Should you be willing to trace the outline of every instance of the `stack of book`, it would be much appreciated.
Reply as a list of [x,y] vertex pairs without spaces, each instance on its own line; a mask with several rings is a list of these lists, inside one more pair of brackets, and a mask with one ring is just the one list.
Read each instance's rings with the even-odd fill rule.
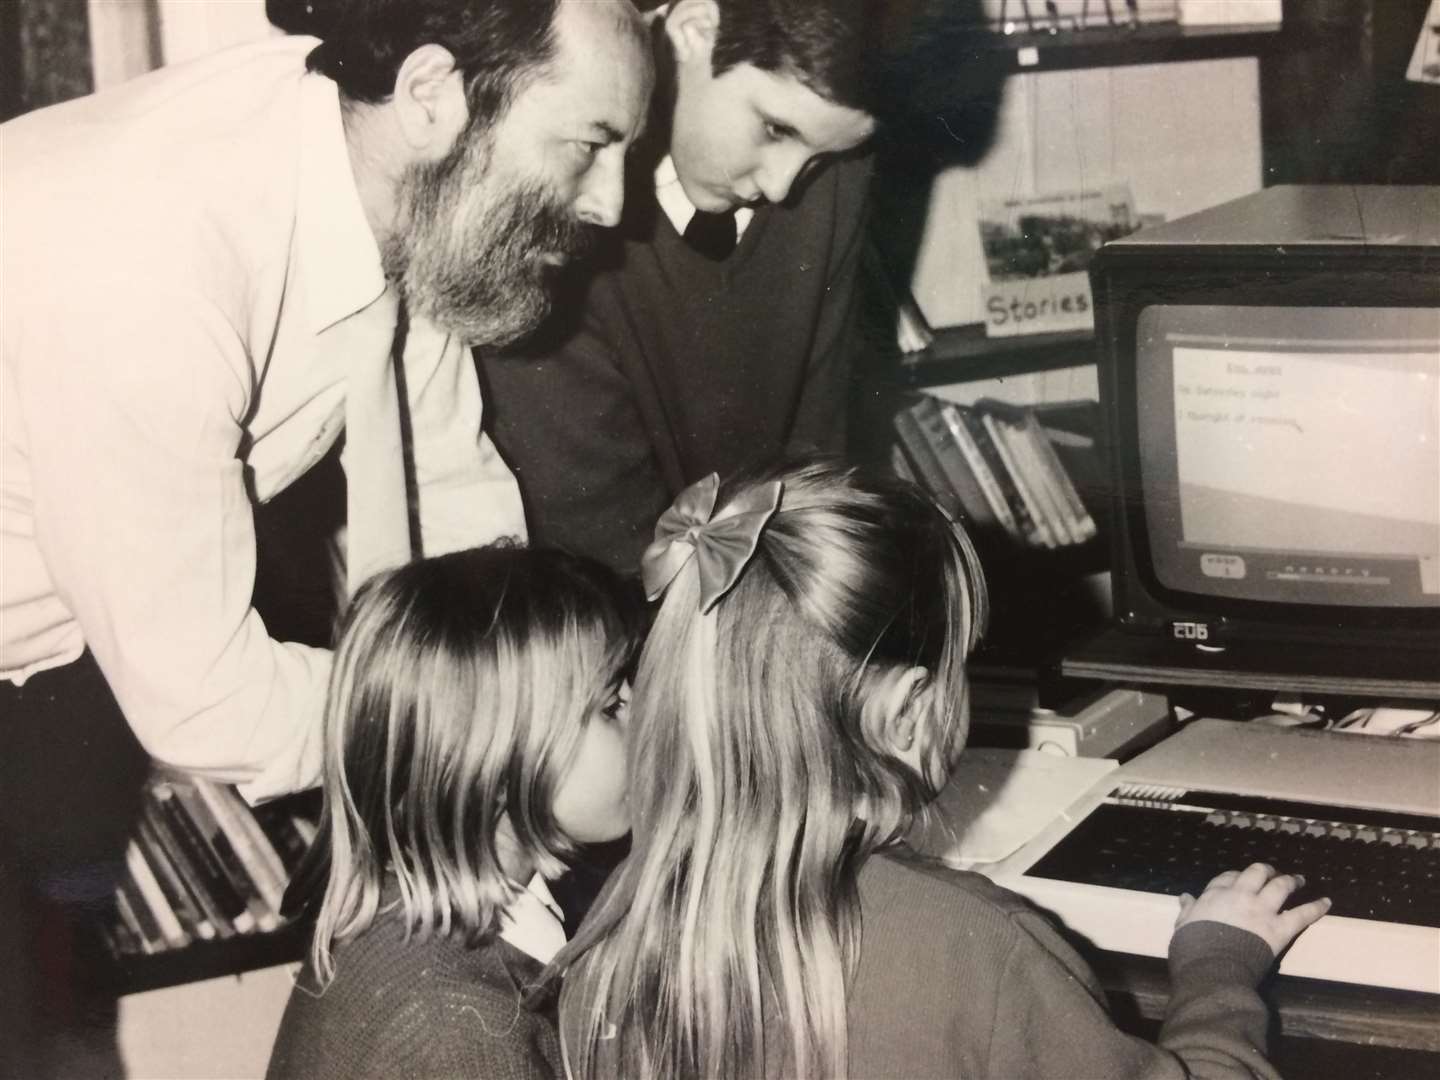
[[[1135,26],[1142,24],[1177,21],[1180,17],[1179,9],[1186,0],[983,0],[982,7],[985,19],[990,26],[1004,33],[1057,33],[1073,30]],[[1204,3],[1226,4],[1231,0],[1200,0]]]
[[1096,536],[1098,529],[1035,410],[990,401],[964,406],[921,394],[893,417],[897,440],[891,458],[896,472],[926,488],[952,516],[980,534],[1003,533],[1022,546],[1050,549],[1082,544]]
[[307,816],[283,802],[251,809],[233,787],[197,777],[158,772],[147,785],[139,822],[127,852],[127,873],[116,892],[116,918],[107,929],[108,945],[116,959],[183,949],[193,944],[279,930],[288,920],[280,911],[285,888],[316,836],[316,826]]

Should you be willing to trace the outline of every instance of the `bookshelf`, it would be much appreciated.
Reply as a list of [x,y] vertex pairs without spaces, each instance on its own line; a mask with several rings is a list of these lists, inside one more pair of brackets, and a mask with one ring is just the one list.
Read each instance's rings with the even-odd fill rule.
[[1059,664],[1064,649],[1077,637],[1094,631],[1106,614],[1091,578],[1108,565],[1106,455],[1096,402],[1080,401],[1019,408],[991,399],[964,406],[909,388],[903,380],[873,387],[871,427],[885,433],[870,450],[871,462],[887,461],[894,472],[925,487],[955,519],[965,523],[979,553],[991,593],[1004,601],[993,605],[988,631],[969,668],[976,681],[1031,686],[1046,707],[1063,703],[1080,686],[1075,679],[1066,680]]
[[116,997],[300,960],[308,940],[309,920],[285,904],[285,890],[313,844],[320,810],[318,790],[302,793],[251,809],[232,787],[157,768],[147,783],[126,859],[126,873],[117,889],[115,908],[100,930],[97,983]]
[[[1014,19],[1011,34],[985,23],[957,23],[946,27],[944,14],[934,21],[945,29],[933,31],[924,19],[897,68],[904,96],[916,114],[943,116],[965,106],[983,87],[1012,75],[1264,56],[1289,48],[1293,30],[1290,18],[1281,23],[1182,25],[1175,21],[1049,29],[1038,16],[1033,30],[1025,29],[1023,19]],[[969,0],[948,0],[959,9]],[[1040,0],[1031,2],[1043,10]]]
[[1093,333],[1089,331],[1037,334],[1006,338],[986,337],[983,323],[974,323],[933,330],[934,338],[928,348],[912,353],[895,355],[892,376],[905,387],[920,388],[1090,364],[1095,362]]
[[[1118,137],[1126,148],[1109,167],[1130,170],[1155,124],[1139,123],[1133,135],[1117,105],[1078,118],[1068,110],[1067,94],[1103,95],[1107,77],[1084,69],[1130,69],[1116,75],[1116,87],[1178,86],[1214,76],[1214,65],[1150,74],[1140,67],[1255,58],[1263,65],[1290,48],[1299,23],[1287,13],[1283,23],[1191,26],[1162,22],[1048,29],[1034,0],[1035,26],[1025,30],[1022,16],[1009,34],[978,26],[960,43],[919,37],[908,62],[917,70],[908,95],[913,115],[881,140],[877,169],[877,209],[869,259],[865,325],[870,361],[857,380],[857,405],[852,417],[852,451],[873,464],[889,459],[896,440],[894,417],[921,392],[968,402],[976,392],[1028,399],[1019,385],[990,389],[1015,377],[1095,365],[1095,334],[1088,330],[994,338],[958,303],[959,325],[926,322],[907,286],[927,238],[948,237],[953,257],[928,256],[932,283],[975,272],[967,247],[978,242],[978,224],[953,215],[928,232],[935,177],[962,167],[975,178],[947,189],[961,208],[1005,190],[1054,190],[1066,154],[1055,148],[1085,138]],[[1050,671],[1060,680],[1059,653],[1070,643],[1095,631],[1109,615],[1099,576],[1108,566],[1105,433],[1093,428],[1083,496],[1100,532],[1083,543],[1041,549],[991,534],[979,546],[994,593],[1001,598],[979,662],[1035,676],[1043,685]],[[1227,175],[1259,174],[1264,138],[1257,107],[1249,144],[1225,164]],[[891,318],[898,309],[929,332],[927,347],[901,353]],[[1200,169],[1178,205],[1141,206],[1169,214],[1189,211],[1183,200],[1227,195],[1210,191],[1211,173]],[[1230,135],[1222,122],[1200,125],[1186,137],[1202,148]],[[1157,190],[1152,153],[1139,173],[1140,187]],[[1073,156],[1103,171],[1106,158],[1094,147]],[[1209,98],[1202,94],[1175,113],[1188,130],[1192,111]],[[1064,379],[1044,382],[1066,397],[1092,393],[1066,390]],[[1039,85],[1029,76],[1072,71]],[[1167,154],[1163,140],[1153,153]]]
[[1281,40],[1282,24],[1184,26],[1174,23],[1156,23],[1133,26],[1099,27],[1051,32],[1044,30],[995,35],[989,47],[996,53],[1001,67],[1010,73],[1177,62],[1256,55],[1275,46]]
[[301,960],[309,941],[309,924],[296,922],[273,931],[248,936],[243,941],[195,942],[182,949],[149,955],[125,954],[111,959],[102,977],[117,996],[139,993],[218,977],[235,975]]

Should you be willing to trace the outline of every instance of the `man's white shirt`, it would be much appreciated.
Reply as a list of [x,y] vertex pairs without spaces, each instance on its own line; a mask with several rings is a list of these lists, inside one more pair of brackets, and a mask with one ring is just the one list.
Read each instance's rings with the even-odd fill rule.
[[[370,305],[385,286],[376,243],[365,222],[343,138],[336,86],[303,68],[314,38],[277,38],[151,74],[96,96],[27,115],[0,128],[0,199],[5,211],[0,288],[0,677],[17,681],[73,661],[89,647],[146,750],[172,764],[241,784],[252,799],[308,786],[318,779],[320,713],[330,664],[329,651],[273,641],[251,604],[255,551],[251,506],[286,487],[327,453],[343,427],[346,365],[317,346],[322,330]],[[481,429],[481,391],[468,348],[416,319],[405,354],[422,534],[427,555],[525,533],[516,483]]]

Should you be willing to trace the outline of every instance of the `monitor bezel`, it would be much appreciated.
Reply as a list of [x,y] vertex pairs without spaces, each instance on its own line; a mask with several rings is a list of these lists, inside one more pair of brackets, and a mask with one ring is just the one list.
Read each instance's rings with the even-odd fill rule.
[[1102,404],[1107,416],[1112,464],[1112,590],[1117,624],[1128,630],[1175,637],[1177,627],[1204,626],[1205,639],[1221,646],[1244,641],[1320,642],[1434,651],[1440,648],[1440,609],[1324,605],[1212,596],[1169,588],[1157,576],[1144,505],[1137,338],[1141,312],[1151,305],[1328,308],[1412,307],[1440,308],[1440,263],[1434,252],[1371,248],[1299,253],[1279,249],[1215,248],[1173,246],[1134,251],[1102,250],[1092,268]]

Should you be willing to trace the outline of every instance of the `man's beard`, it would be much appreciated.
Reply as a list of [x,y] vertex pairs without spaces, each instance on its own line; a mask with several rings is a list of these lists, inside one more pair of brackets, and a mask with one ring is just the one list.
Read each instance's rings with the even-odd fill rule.
[[493,157],[488,130],[467,129],[444,160],[412,166],[401,182],[399,226],[385,244],[382,255],[387,276],[398,282],[411,314],[427,317],[439,328],[455,334],[470,345],[506,345],[526,335],[543,321],[551,307],[546,278],[556,267],[538,257],[557,254],[567,261],[583,254],[594,240],[594,228],[579,221],[538,181],[501,175]]

